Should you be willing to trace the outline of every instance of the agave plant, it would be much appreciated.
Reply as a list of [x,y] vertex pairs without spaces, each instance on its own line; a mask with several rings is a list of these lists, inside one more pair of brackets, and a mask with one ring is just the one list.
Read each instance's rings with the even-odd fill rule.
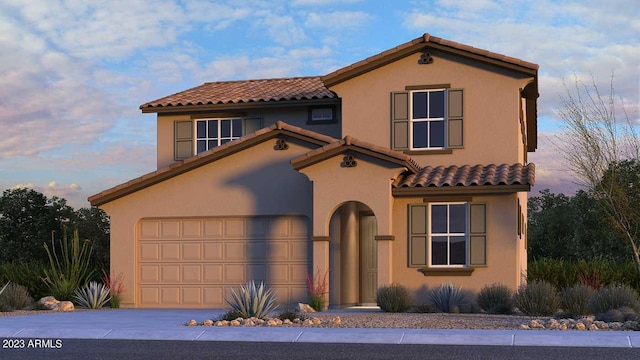
[[224,299],[231,306],[232,310],[238,313],[240,317],[247,318],[255,317],[261,319],[263,319],[268,313],[276,308],[276,300],[275,295],[271,289],[267,289],[262,281],[257,287],[253,280],[245,285],[240,286],[238,293],[233,288],[231,291],[232,300]]
[[434,309],[440,312],[449,313],[470,312],[472,305],[469,300],[466,292],[461,289],[461,287],[456,287],[450,283],[446,283],[432,290],[429,294],[427,301]]
[[81,306],[92,309],[97,309],[103,307],[110,299],[109,288],[103,284],[95,281],[91,281],[90,283],[81,288],[78,288],[75,292],[74,297],[78,304]]

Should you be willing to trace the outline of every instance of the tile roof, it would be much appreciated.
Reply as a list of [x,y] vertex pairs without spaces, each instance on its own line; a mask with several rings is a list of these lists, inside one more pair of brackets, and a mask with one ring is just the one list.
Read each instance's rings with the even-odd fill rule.
[[291,160],[292,165],[295,169],[299,169],[321,161],[328,157],[334,156],[348,150],[353,150],[371,156],[405,166],[410,171],[415,172],[420,171],[421,168],[418,163],[409,156],[401,152],[393,150],[354,138],[348,135],[342,139],[328,144],[319,148],[310,151]]
[[513,67],[517,69],[521,69],[536,75],[539,68],[539,65],[513,57],[473,47],[426,34],[420,37],[360,61],[337,70],[322,77],[323,82],[328,86],[331,86],[376,68],[387,64],[400,58],[422,50],[426,47],[438,48],[447,51],[454,52],[495,63]]
[[208,82],[196,87],[167,96],[141,105],[139,109],[152,111],[157,108],[199,105],[238,104],[248,103],[273,102],[291,100],[336,99],[337,95],[326,88],[320,77],[300,77],[236,81]]
[[435,167],[427,166],[417,173],[406,172],[400,175],[393,183],[393,187],[398,188],[436,187],[469,186],[496,185],[526,185],[533,186],[535,181],[535,166],[532,162],[526,165],[518,164],[503,164],[499,165],[493,164],[488,165],[439,166]]
[[338,141],[338,139],[279,121],[277,123],[247,135],[181,161],[178,161],[168,166],[149,173],[124,183],[103,191],[88,198],[92,206],[97,206],[127,195],[186,172],[237,152],[250,147],[256,144],[273,138],[279,135],[286,135],[314,143],[320,146]]

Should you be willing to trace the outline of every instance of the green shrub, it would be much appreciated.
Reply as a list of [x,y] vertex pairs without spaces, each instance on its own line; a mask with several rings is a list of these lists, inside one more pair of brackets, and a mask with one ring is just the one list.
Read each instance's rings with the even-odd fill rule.
[[221,315],[218,319],[219,320],[223,320],[230,321],[238,319],[243,317],[241,313],[237,311],[233,310],[230,310],[225,313]]
[[231,306],[233,310],[238,312],[242,318],[248,318],[255,317],[261,319],[263,319],[268,313],[276,308],[275,297],[271,289],[267,289],[263,282],[257,287],[254,281],[251,281],[245,285],[240,287],[238,293],[233,289],[231,289],[232,300],[224,299]]
[[416,306],[411,309],[411,312],[416,313],[434,313],[435,311],[431,305],[427,304],[422,304],[417,306]]
[[93,281],[92,281],[83,287],[77,289],[74,294],[74,297],[78,305],[91,309],[95,309],[102,308],[110,299],[109,288],[103,284]]
[[0,307],[5,311],[21,310],[32,304],[33,300],[30,296],[27,289],[23,286],[18,284],[11,283],[7,283],[3,288],[4,292],[0,293]]
[[568,317],[575,318],[584,315],[592,314],[588,309],[588,305],[596,291],[590,286],[580,284],[566,289],[561,292],[560,301],[560,306],[564,312]]
[[560,290],[568,288],[578,284],[586,285],[597,288],[615,284],[623,284],[640,291],[640,278],[635,262],[631,261],[622,263],[611,260],[599,259],[572,261],[549,259],[543,259],[535,261],[529,262],[527,272],[527,281],[530,283],[538,281],[550,282],[555,288]]
[[399,284],[392,284],[390,285],[380,287],[377,292],[376,303],[384,312],[407,312],[413,305],[412,295],[406,286]]
[[617,309],[617,310],[621,312],[624,316],[624,321],[636,321],[640,320],[640,316],[634,309],[627,307],[621,307]]
[[508,314],[512,313],[514,309],[513,292],[510,288],[503,284],[496,284],[488,285],[481,289],[477,297],[477,302],[481,309],[491,314]]
[[288,320],[292,321],[296,319],[303,321],[309,318],[306,314],[300,312],[295,310],[286,310],[284,311],[279,313],[277,317],[279,319],[283,321]]
[[611,310],[623,307],[628,307],[634,310],[636,313],[640,311],[640,301],[636,292],[628,286],[622,285],[615,286],[608,286],[597,291],[592,298],[588,305],[589,311],[593,314],[605,313]]
[[96,270],[89,267],[92,248],[91,242],[87,240],[80,244],[79,233],[75,230],[72,240],[68,241],[65,230],[63,238],[59,245],[60,251],[60,256],[58,253],[54,238],[51,239],[51,250],[45,243],[44,247],[48,255],[50,263],[50,267],[44,271],[45,279],[52,296],[61,301],[72,300],[76,290],[80,287],[85,285],[88,280],[93,276]]
[[560,305],[560,301],[556,290],[549,282],[534,282],[525,285],[521,285],[514,296],[514,302],[516,307],[522,312],[528,315],[535,316],[549,316],[554,314],[558,309]]
[[437,311],[439,312],[452,313],[468,313],[474,311],[474,300],[470,293],[461,289],[461,287],[455,287],[451,282],[440,286],[430,291],[427,297],[427,303]]
[[0,263],[0,284],[10,282],[22,285],[26,287],[28,291],[35,299],[39,299],[47,295],[48,291],[47,285],[43,280],[43,273],[46,268],[45,264],[35,261],[27,261],[23,262],[15,261]]

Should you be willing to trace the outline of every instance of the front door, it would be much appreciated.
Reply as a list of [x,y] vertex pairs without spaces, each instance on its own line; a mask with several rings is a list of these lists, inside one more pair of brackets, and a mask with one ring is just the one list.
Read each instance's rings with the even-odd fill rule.
[[360,239],[360,302],[364,305],[375,305],[377,292],[377,250],[375,238],[377,234],[377,222],[375,216],[371,213],[361,213],[359,221],[360,225],[359,229]]

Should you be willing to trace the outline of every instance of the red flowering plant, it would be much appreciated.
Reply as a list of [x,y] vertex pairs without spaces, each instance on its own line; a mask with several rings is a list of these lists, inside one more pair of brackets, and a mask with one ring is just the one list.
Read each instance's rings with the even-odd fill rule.
[[102,273],[103,275],[102,280],[104,284],[108,287],[110,296],[110,308],[119,308],[122,300],[122,295],[125,291],[124,284],[124,275],[121,271],[115,278],[111,276],[102,268]]
[[307,272],[306,274],[307,284],[307,288],[309,295],[309,304],[313,309],[317,311],[322,311],[326,309],[327,304],[325,296],[328,292],[328,276],[329,268],[325,272],[323,277],[317,276],[313,276]]

